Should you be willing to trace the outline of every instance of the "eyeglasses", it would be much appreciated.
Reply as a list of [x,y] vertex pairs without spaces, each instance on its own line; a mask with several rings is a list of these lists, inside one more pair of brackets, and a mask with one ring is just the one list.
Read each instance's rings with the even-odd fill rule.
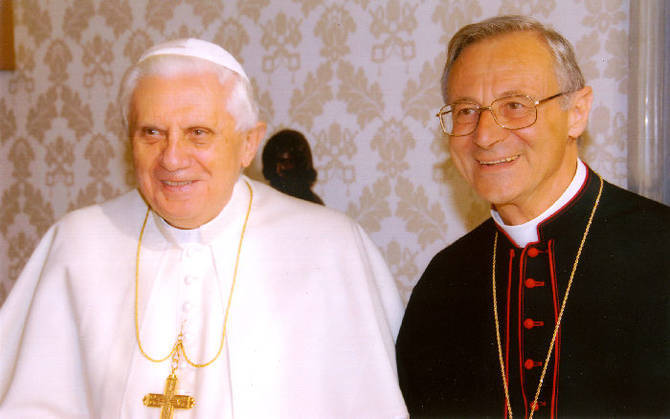
[[512,130],[525,128],[534,124],[537,119],[537,106],[555,98],[562,96],[571,92],[561,92],[538,101],[527,95],[515,95],[507,96],[496,99],[488,106],[480,106],[475,103],[463,101],[450,104],[443,106],[436,115],[439,119],[443,132],[451,136],[462,136],[469,135],[476,131],[481,113],[486,110],[491,111],[494,121],[501,127]]

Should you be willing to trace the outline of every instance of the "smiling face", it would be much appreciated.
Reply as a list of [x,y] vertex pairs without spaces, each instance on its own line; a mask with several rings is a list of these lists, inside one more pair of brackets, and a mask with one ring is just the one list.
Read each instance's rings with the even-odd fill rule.
[[[520,224],[537,216],[552,204],[568,186],[576,170],[577,150],[576,140],[585,128],[591,101],[591,89],[587,87],[569,96],[570,105],[567,111],[561,107],[561,99],[553,99],[539,106],[536,124],[517,130],[508,130],[497,125],[489,111],[482,112],[476,132],[466,136],[450,137],[449,146],[452,158],[459,171],[481,197],[493,204],[507,224]],[[536,34],[529,32],[513,32],[477,42],[465,48],[455,62],[449,73],[447,95],[451,103],[461,100],[488,106],[494,99],[514,94],[527,95],[537,100],[561,92],[556,76],[553,59],[546,45]]]
[[129,134],[132,142],[135,171],[140,191],[151,208],[173,226],[186,229],[195,228],[216,217],[229,200],[234,185],[242,169],[251,163],[265,130],[264,124],[258,123],[255,128],[245,132],[235,131],[235,121],[225,109],[225,99],[233,83],[232,79],[223,86],[215,73],[194,73],[166,77],[162,76],[146,76],[139,81],[132,95],[129,128]]

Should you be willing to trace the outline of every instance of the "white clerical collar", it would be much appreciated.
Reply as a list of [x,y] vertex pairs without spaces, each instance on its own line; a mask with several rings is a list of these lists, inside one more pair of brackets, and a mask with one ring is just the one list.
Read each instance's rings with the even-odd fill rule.
[[249,195],[246,185],[247,179],[243,174],[238,179],[233,188],[230,199],[223,209],[215,218],[199,227],[192,229],[180,229],[172,226],[157,214],[152,211],[155,222],[163,236],[168,240],[179,246],[191,243],[197,243],[206,244],[210,242],[230,226],[239,224],[240,217],[243,217],[248,207]]
[[558,211],[574,197],[579,191],[585,182],[587,172],[585,164],[578,157],[577,164],[577,170],[570,184],[561,196],[550,207],[537,217],[523,224],[517,225],[506,225],[499,214],[495,209],[491,208],[491,216],[496,223],[518,247],[523,248],[530,243],[539,241],[538,229],[538,225]]

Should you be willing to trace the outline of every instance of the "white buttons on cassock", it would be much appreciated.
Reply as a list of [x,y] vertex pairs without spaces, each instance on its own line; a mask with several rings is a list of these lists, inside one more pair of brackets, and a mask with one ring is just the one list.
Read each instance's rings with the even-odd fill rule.
[[188,259],[202,259],[206,254],[206,246],[198,244],[189,244],[184,246],[183,254],[183,258]]

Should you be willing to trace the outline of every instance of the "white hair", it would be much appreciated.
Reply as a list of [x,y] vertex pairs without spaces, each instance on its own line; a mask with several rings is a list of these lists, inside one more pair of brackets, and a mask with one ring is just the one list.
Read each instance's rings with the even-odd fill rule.
[[129,129],[129,116],[133,92],[141,79],[151,76],[170,77],[186,74],[193,74],[212,73],[216,74],[222,86],[232,79],[234,84],[226,97],[222,98],[227,111],[235,119],[235,130],[240,131],[246,131],[254,127],[258,121],[258,106],[253,97],[253,89],[247,78],[223,66],[207,60],[191,56],[168,54],[162,55],[152,55],[129,68],[124,77],[119,91],[118,100],[121,111],[125,130]]

